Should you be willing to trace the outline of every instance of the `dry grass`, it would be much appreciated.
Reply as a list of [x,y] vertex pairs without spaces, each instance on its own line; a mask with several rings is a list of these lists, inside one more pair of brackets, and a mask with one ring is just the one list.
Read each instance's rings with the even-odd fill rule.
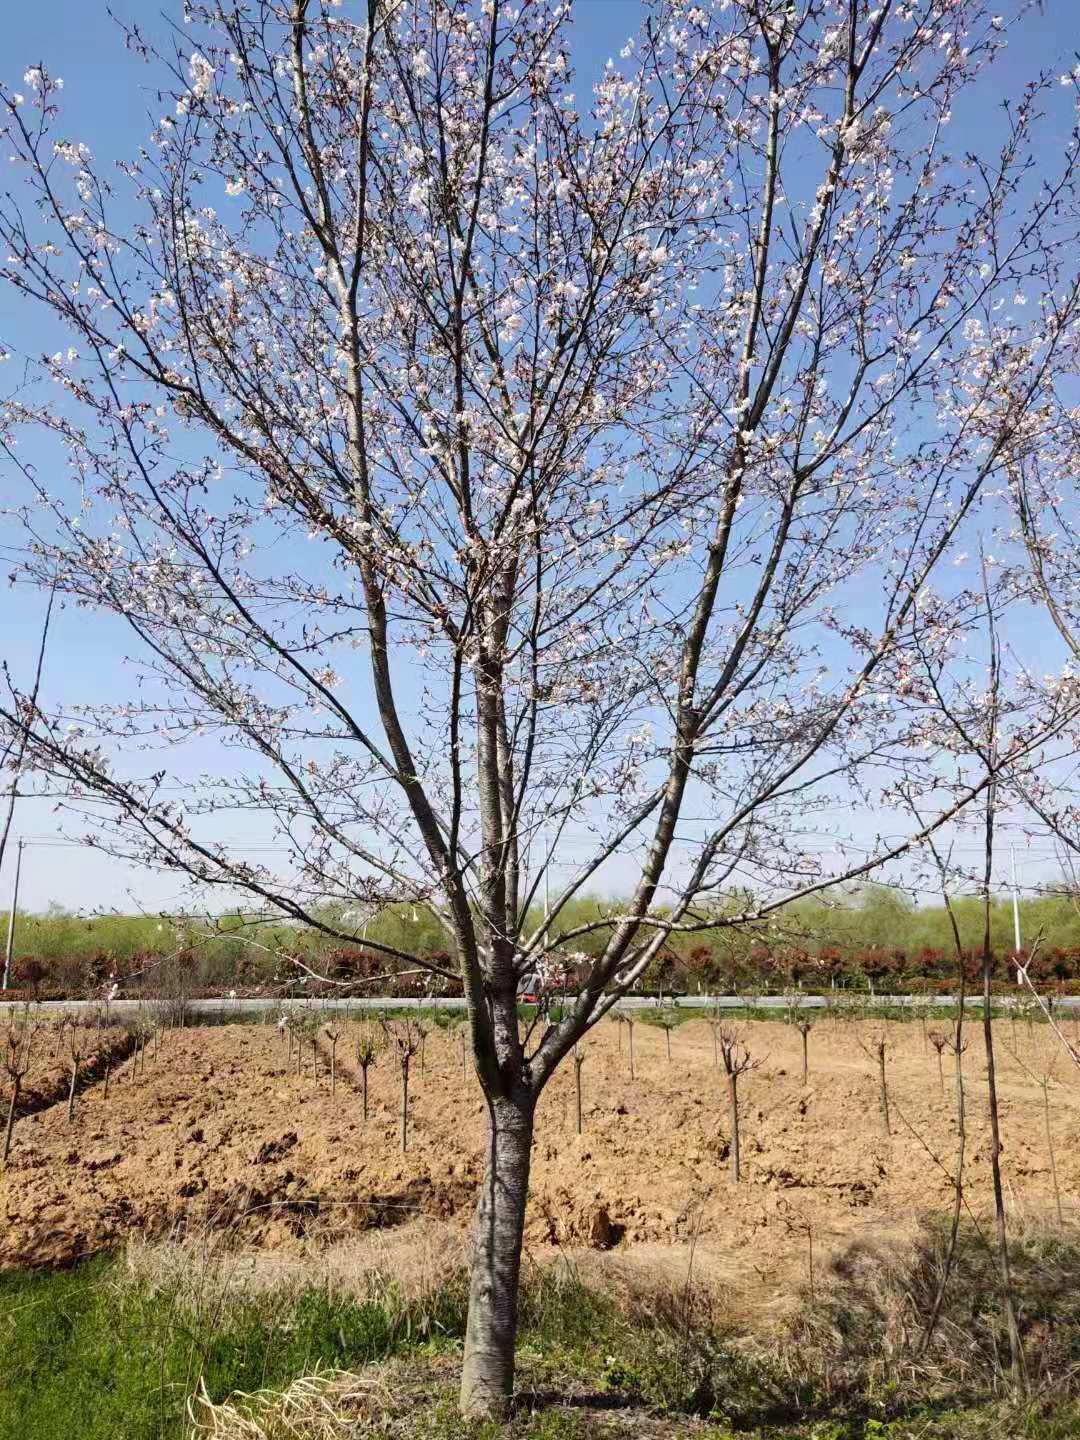
[[[856,1395],[901,1391],[923,1397],[983,1400],[1009,1393],[1008,1360],[998,1277],[988,1229],[969,1223],[964,1225],[939,1324],[927,1344],[924,1329],[946,1260],[946,1227],[925,1223],[910,1241],[892,1248],[856,1243],[830,1265],[814,1303],[806,1304],[788,1320],[770,1351],[770,1362],[793,1383],[835,1402]],[[1058,1227],[1031,1215],[1011,1228],[1010,1251],[1027,1367],[1028,1395],[1034,1405],[1080,1399],[1080,1225]]]
[[[270,1295],[285,1305],[312,1288],[359,1303],[374,1301],[395,1314],[424,1307],[440,1293],[466,1284],[469,1243],[458,1227],[437,1222],[417,1221],[392,1230],[372,1231],[326,1244],[312,1242],[299,1251],[260,1250],[244,1246],[228,1232],[209,1227],[185,1237],[164,1241],[130,1240],[124,1253],[127,1282],[148,1293],[167,1291],[178,1306],[191,1313]],[[648,1245],[615,1251],[557,1250],[526,1256],[523,1282],[532,1295],[567,1284],[579,1285],[609,1297],[623,1313],[654,1318],[661,1325],[683,1324],[688,1308],[699,1320],[734,1322],[735,1263],[722,1267],[717,1256],[694,1257],[688,1248]]]
[[355,1431],[359,1422],[385,1417],[392,1397],[383,1380],[384,1372],[381,1366],[376,1374],[330,1373],[299,1378],[282,1392],[260,1391],[215,1405],[202,1389],[188,1404],[193,1436],[215,1437],[219,1440],[338,1440]]
[[391,1361],[363,1377],[333,1372],[302,1379],[280,1394],[261,1392],[214,1406],[202,1395],[192,1403],[190,1440],[377,1440],[489,1440],[496,1434],[504,1440],[711,1440],[730,1440],[729,1432],[689,1417],[665,1417],[640,1406],[612,1406],[597,1394],[565,1393],[558,1401],[535,1395],[536,1407],[522,1405],[505,1427],[469,1423],[456,1414],[456,1372],[437,1356],[420,1365],[413,1361]]
[[[634,1434],[651,1434],[649,1418],[719,1414],[731,1424],[789,1423],[829,1414],[902,1413],[913,1405],[997,1407],[1002,1428],[977,1433],[1019,1435],[1017,1413],[1008,1396],[1007,1357],[993,1254],[976,1226],[965,1225],[937,1331],[926,1345],[923,1330],[944,1262],[946,1236],[941,1224],[871,1232],[820,1267],[813,1298],[803,1289],[782,1313],[766,1303],[751,1327],[742,1322],[743,1303],[706,1267],[690,1270],[687,1250],[556,1253],[528,1261],[524,1274],[519,1389],[556,1392],[579,1417],[590,1409],[583,1393],[606,1387],[633,1399]],[[232,1299],[268,1296],[276,1307],[315,1287],[362,1303],[372,1300],[402,1319],[434,1310],[448,1291],[464,1304],[465,1248],[451,1226],[420,1224],[297,1254],[222,1250],[219,1236],[128,1248],[127,1283],[170,1291],[181,1305],[210,1318]],[[203,1394],[191,1404],[193,1435],[236,1440],[339,1440],[351,1436],[458,1438],[453,1392],[460,1358],[451,1352],[402,1354],[353,1374],[309,1375],[281,1394],[258,1393],[215,1405]],[[1012,1255],[1028,1369],[1030,1414],[1045,1414],[1080,1401],[1080,1226],[1058,1227],[1032,1214],[1013,1228]],[[590,1411],[582,1436],[623,1433],[615,1416]],[[693,1434],[693,1422],[685,1417],[683,1429],[657,1429],[656,1435]],[[532,1437],[523,1418],[511,1434]]]
[[370,1231],[324,1246],[313,1242],[295,1251],[259,1250],[238,1246],[233,1232],[210,1227],[170,1241],[130,1240],[126,1249],[126,1273],[131,1283],[150,1292],[167,1290],[177,1305],[192,1312],[270,1294],[286,1304],[312,1288],[361,1303],[373,1300],[395,1315],[421,1305],[465,1276],[467,1257],[466,1241],[459,1231],[436,1223],[420,1221],[394,1230]]

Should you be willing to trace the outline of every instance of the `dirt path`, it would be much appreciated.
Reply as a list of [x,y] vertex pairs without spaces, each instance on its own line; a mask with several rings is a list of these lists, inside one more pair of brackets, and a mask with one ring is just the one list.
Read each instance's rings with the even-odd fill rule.
[[[474,1078],[462,1079],[459,1038],[436,1031],[427,1038],[425,1071],[413,1065],[409,1153],[398,1150],[399,1071],[386,1055],[370,1071],[371,1119],[362,1123],[350,1029],[338,1045],[338,1094],[332,1098],[325,1061],[314,1084],[309,1059],[297,1078],[279,1034],[269,1026],[231,1026],[170,1032],[137,1079],[130,1060],[115,1070],[107,1103],[98,1084],[85,1090],[72,1126],[61,1103],[19,1123],[10,1167],[0,1180],[0,1266],[61,1263],[140,1234],[236,1224],[248,1242],[267,1247],[294,1247],[313,1234],[332,1236],[400,1224],[420,1215],[467,1224],[482,1169],[485,1114]],[[810,1224],[821,1252],[872,1226],[887,1230],[948,1205],[955,1140],[952,1091],[940,1095],[936,1059],[915,1022],[887,1026],[892,1135],[884,1134],[873,1063],[857,1043],[870,1030],[853,1022],[819,1021],[810,1035],[810,1083],[801,1083],[801,1040],[779,1021],[744,1026],[750,1049],[765,1062],[742,1081],[744,1183],[729,1180],[726,1095],[705,1021],[692,1021],[673,1033],[670,1063],[662,1030],[635,1025],[636,1080],[629,1079],[625,1039],[607,1022],[588,1042],[584,1068],[585,1134],[574,1134],[573,1066],[556,1075],[539,1108],[527,1236],[533,1246],[668,1246],[696,1238],[704,1266],[741,1254],[764,1286],[800,1252],[802,1227]],[[1040,1091],[1005,1048],[1013,1042],[1036,1075],[1050,1052],[1049,1032],[998,1025],[1006,1180],[1012,1205],[1044,1209],[1052,1196]],[[968,1196],[978,1210],[990,1195],[981,1036],[973,1027],[964,1064],[969,1095]],[[1077,1075],[1059,1062],[1054,1097],[1058,1172],[1067,1205],[1074,1206],[1080,1184]]]

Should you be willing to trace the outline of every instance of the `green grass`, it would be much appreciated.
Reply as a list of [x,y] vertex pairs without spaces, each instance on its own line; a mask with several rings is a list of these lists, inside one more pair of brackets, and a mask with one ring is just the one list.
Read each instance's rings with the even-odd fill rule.
[[423,1318],[394,1316],[376,1302],[334,1301],[323,1291],[307,1291],[282,1309],[264,1299],[230,1302],[219,1316],[195,1315],[167,1290],[147,1293],[121,1282],[109,1261],[95,1261],[71,1271],[0,1276],[0,1440],[159,1440],[182,1435],[186,1399],[201,1378],[211,1399],[219,1402],[235,1391],[279,1387],[316,1369],[356,1367],[415,1345],[462,1333],[464,1314],[460,1298],[448,1292]]

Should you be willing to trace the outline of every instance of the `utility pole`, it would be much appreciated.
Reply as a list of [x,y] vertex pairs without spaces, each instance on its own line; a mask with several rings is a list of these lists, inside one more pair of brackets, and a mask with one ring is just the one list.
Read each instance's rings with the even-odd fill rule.
[[1021,951],[1022,943],[1016,870],[1015,849],[1014,845],[1010,844],[1011,873],[1012,889],[1012,902],[1014,926],[1014,947],[1017,954]]
[[3,988],[5,992],[9,987],[10,975],[13,952],[22,851],[26,842],[21,837],[17,843],[15,876],[14,881],[8,927],[3,975]]

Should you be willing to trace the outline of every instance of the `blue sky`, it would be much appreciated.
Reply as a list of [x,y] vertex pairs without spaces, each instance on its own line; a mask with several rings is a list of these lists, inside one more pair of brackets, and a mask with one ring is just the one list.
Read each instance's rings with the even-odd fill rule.
[[[161,107],[148,87],[152,72],[127,51],[101,0],[40,0],[34,5],[5,6],[3,80],[18,89],[26,66],[41,62],[65,80],[64,102],[71,136],[87,142],[99,160],[123,157],[138,146]],[[169,905],[179,893],[177,879],[131,870],[122,863],[78,848],[56,848],[47,842],[59,826],[48,802],[37,801],[21,805],[14,832],[32,838],[24,862],[22,899],[27,908],[42,909],[52,900],[71,907],[109,906],[130,909],[132,894],[147,908]],[[957,148],[986,141],[1001,126],[1001,110],[986,107],[988,94],[1018,93],[1022,83],[1043,67],[1055,72],[1070,68],[1080,44],[1079,0],[1049,0],[1044,15],[1034,11],[1012,35],[1008,56],[997,71],[996,90],[982,90],[983,103],[956,116],[954,142]],[[46,700],[113,699],[124,682],[119,664],[128,647],[125,631],[117,621],[65,609],[55,619],[47,671]],[[582,96],[608,59],[637,28],[642,8],[632,0],[577,0],[574,26],[576,85]],[[23,680],[31,667],[43,601],[39,594],[19,589],[7,594],[0,652]],[[149,34],[163,32],[168,19],[180,24],[180,0],[165,0],[161,5],[113,0],[113,10],[124,19],[136,19]],[[19,315],[16,337],[24,353],[56,348],[44,332],[38,334]],[[0,879],[0,897],[8,895],[13,857],[9,856]],[[0,551],[15,535],[0,513]],[[1032,877],[1045,845],[1032,849],[1027,864]],[[8,339],[13,315],[0,315],[0,337]],[[12,488],[11,477],[0,472],[0,492],[7,500]],[[999,0],[1005,18],[1017,9],[1012,0]],[[1041,628],[1031,635],[1036,647],[1044,643]]]

